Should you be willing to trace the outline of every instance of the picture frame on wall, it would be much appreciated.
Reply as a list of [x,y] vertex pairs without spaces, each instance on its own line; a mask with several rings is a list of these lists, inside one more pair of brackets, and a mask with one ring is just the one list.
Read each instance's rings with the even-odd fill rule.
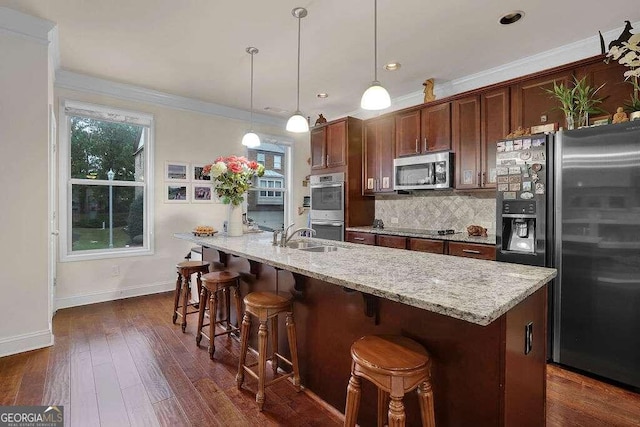
[[193,181],[198,182],[200,181],[211,182],[211,177],[209,176],[204,176],[203,173],[204,166],[207,164],[203,163],[192,163],[191,168],[192,173],[191,176],[193,177]]
[[190,197],[190,187],[188,184],[178,183],[166,183],[164,190],[164,199],[165,203],[189,203]]
[[213,186],[212,184],[202,183],[193,183],[192,188],[191,197],[192,203],[213,203],[215,196]]
[[190,165],[188,162],[166,161],[165,164],[165,173],[164,177],[165,181],[176,182],[188,182],[190,179]]

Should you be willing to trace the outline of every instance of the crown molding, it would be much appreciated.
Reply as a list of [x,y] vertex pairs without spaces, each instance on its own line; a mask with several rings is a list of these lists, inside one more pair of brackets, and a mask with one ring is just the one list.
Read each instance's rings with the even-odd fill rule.
[[[440,82],[436,81],[435,94],[439,99],[451,96],[468,91],[559,66],[601,54],[599,36],[593,36],[588,38],[565,45],[537,54],[457,79]],[[364,119],[368,119],[391,112],[423,103],[423,90],[393,98],[390,107],[382,111],[369,111],[360,109],[352,111],[346,115]],[[606,44],[619,36],[624,27],[615,28],[602,34]],[[635,28],[640,28],[640,22],[636,22],[631,24]]]
[[56,26],[53,22],[28,15],[6,7],[0,7],[0,32],[28,39],[38,43],[47,45],[50,43],[49,34],[52,29]]
[[[134,85],[115,82],[78,73],[62,69],[56,70],[55,88],[67,89],[109,96],[126,100],[147,103],[179,110],[218,116],[249,122],[252,114],[248,111],[167,93]],[[253,112],[253,122],[284,128],[286,121],[283,119]]]

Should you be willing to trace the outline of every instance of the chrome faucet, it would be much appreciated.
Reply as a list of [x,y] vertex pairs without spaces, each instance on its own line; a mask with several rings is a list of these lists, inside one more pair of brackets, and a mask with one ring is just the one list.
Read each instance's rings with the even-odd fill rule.
[[272,244],[273,246],[277,246],[278,244],[278,234],[283,232],[281,231],[283,230],[274,230],[273,233],[273,237]]
[[291,238],[297,234],[298,233],[304,231],[310,231],[313,237],[316,233],[316,230],[306,227],[302,227],[295,230],[292,233],[288,235],[288,231],[289,229],[293,224],[291,226],[287,227],[287,229],[282,232],[281,238],[281,242],[280,246],[285,247]]

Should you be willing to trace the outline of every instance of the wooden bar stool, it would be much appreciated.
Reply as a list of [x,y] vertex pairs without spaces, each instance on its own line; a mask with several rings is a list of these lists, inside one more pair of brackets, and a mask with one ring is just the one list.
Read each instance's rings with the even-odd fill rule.
[[[198,312],[196,311],[187,312],[187,307],[196,305],[189,303],[191,280],[191,275],[197,273],[197,281],[198,295],[201,291],[201,274],[209,272],[209,263],[202,261],[184,261],[176,264],[177,276],[176,286],[174,294],[174,311],[172,320],[175,325],[178,316],[182,316],[182,331],[185,332],[187,324],[186,315]],[[181,294],[182,296],[182,305],[179,305]]]
[[[242,312],[242,308],[239,293],[239,273],[228,271],[216,271],[202,275],[203,285],[201,289],[196,343],[199,347],[203,335],[209,340],[209,349],[210,358],[213,359],[215,348],[214,338],[221,335],[228,335],[235,332],[239,332],[238,326],[231,325],[230,320],[230,301],[229,294],[232,290],[234,295],[236,306],[236,313],[238,320]],[[223,301],[225,308],[225,317],[218,321],[217,318],[218,294],[223,293]],[[205,325],[203,324],[207,303],[209,307],[209,323]],[[222,332],[216,333],[214,328],[218,324],[226,329]],[[209,330],[208,334],[201,329],[209,325]]]
[[[256,396],[256,401],[261,412],[263,410],[265,395],[264,391],[265,387],[292,376],[294,386],[300,392],[300,382],[296,342],[296,333],[293,315],[293,298],[291,294],[280,292],[275,293],[269,292],[253,292],[244,297],[245,310],[241,328],[241,348],[238,372],[236,378],[238,389],[243,385],[245,372],[258,380],[258,390]],[[251,315],[257,317],[260,322],[258,332],[258,373],[251,369],[257,364],[245,365],[248,342],[248,336],[251,324]],[[291,361],[278,353],[278,317],[279,313],[286,313],[286,322]],[[271,319],[271,338],[273,355],[270,357],[274,375],[274,379],[267,383],[265,381],[266,371],[268,329],[267,323]],[[278,365],[278,358],[292,367],[292,372],[276,377]]]
[[361,378],[367,379],[378,387],[378,427],[384,426],[387,402],[390,396],[388,415],[389,427],[405,426],[405,410],[402,401],[404,394],[417,388],[421,412],[422,425],[426,427],[435,427],[433,396],[430,381],[430,371],[431,361],[428,353],[420,344],[406,337],[391,336],[365,336],[356,341],[351,348],[352,363],[351,376],[348,383],[344,425],[351,427],[356,426],[361,390]]

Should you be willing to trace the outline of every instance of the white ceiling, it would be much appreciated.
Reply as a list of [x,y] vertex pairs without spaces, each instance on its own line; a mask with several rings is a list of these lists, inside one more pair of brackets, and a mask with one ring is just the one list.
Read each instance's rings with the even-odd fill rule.
[[[239,0],[233,1],[191,0],[0,0],[0,4],[58,24],[62,69],[119,82],[132,84],[173,94],[248,110],[250,57],[245,51],[246,46],[256,46],[261,52],[255,56],[254,105],[256,112],[268,113],[265,107],[288,110],[278,116],[285,117],[295,109],[297,21],[290,13],[295,6],[308,8],[308,16],[302,20],[301,111],[314,119],[321,111],[326,117],[335,118],[357,110],[361,95],[373,78],[373,0]],[[422,90],[421,82],[430,77],[436,78],[436,84],[463,77],[583,39],[623,26],[623,20],[640,21],[639,0],[620,0],[610,3],[599,0],[463,0],[430,2],[422,0],[378,0],[379,79],[394,98]],[[517,9],[525,11],[525,18],[512,26],[500,26],[497,21],[502,14]],[[384,71],[381,65],[391,61],[399,61],[403,67],[397,72]],[[328,92],[328,99],[315,98],[318,92]]]

